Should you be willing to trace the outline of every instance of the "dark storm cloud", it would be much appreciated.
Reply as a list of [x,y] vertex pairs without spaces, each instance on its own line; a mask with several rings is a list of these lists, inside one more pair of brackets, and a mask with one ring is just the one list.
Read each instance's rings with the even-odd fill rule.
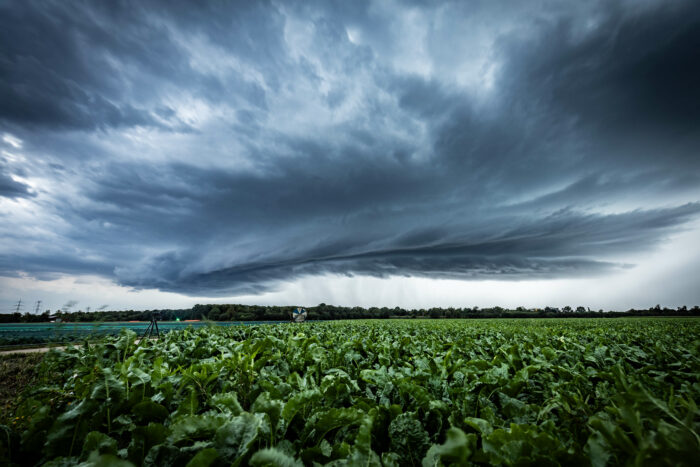
[[[535,41],[508,45],[519,58],[510,64],[520,72],[512,75],[523,88],[529,89],[559,112],[572,115],[585,121],[599,131],[637,136],[646,130],[676,133],[696,129],[696,124],[700,118],[700,90],[696,84],[700,78],[700,63],[695,59],[700,42],[700,9],[688,3],[678,2],[645,13],[615,12],[606,17],[598,27],[601,32],[575,42],[568,20],[547,26]],[[547,47],[543,44],[564,43],[564,47]]]
[[586,155],[585,163],[595,160],[603,167],[628,169],[652,164],[661,157],[669,157],[679,164],[696,167],[698,153],[700,112],[700,62],[695,58],[700,44],[700,8],[690,2],[675,2],[643,11],[625,10],[618,3],[603,4],[608,10],[593,33],[577,39],[573,22],[581,22],[581,18],[561,18],[542,27],[532,39],[524,41],[503,40],[502,48],[511,58],[502,75],[503,84],[509,88],[508,105],[518,112],[518,117],[537,116],[541,108],[546,111],[545,118],[565,119],[572,122],[581,135],[588,137],[593,150]]
[[[117,65],[112,63],[108,54],[119,47],[117,36],[111,36],[108,30],[99,24],[106,19],[85,4],[56,2],[2,2],[0,36],[3,46],[0,58],[2,77],[0,84],[0,118],[16,124],[64,128],[94,128],[150,124],[148,112],[123,101],[122,83],[119,82]],[[137,44],[140,38],[130,38],[125,34],[126,42]],[[126,28],[133,31],[137,28]]]
[[3,167],[0,165],[0,197],[13,198],[35,196],[30,190],[30,187],[23,183],[15,181],[10,175],[5,172]]
[[[111,2],[107,3],[38,1],[34,2],[4,2],[0,7],[0,41],[4,45],[0,52],[0,119],[13,124],[61,129],[102,129],[139,126],[186,129],[182,122],[172,121],[165,107],[151,104],[164,86],[191,86],[208,99],[217,100],[233,86],[235,92],[259,106],[264,106],[264,92],[254,83],[233,79],[225,83],[215,77],[204,75],[192,68],[182,47],[174,38],[173,34],[153,12],[162,9],[157,4],[144,5],[140,2]],[[244,46],[253,42],[250,36],[260,23],[252,23],[241,32],[248,35],[242,46],[235,34],[228,33],[227,40],[235,41],[236,49],[252,55],[261,50]],[[192,13],[184,8],[176,18],[189,24],[193,23]],[[236,13],[244,24],[248,15]],[[196,28],[209,28],[211,24],[196,24]],[[229,23],[228,27],[241,33],[240,29]],[[212,12],[210,19],[216,23],[217,15]]]
[[[89,274],[110,275],[113,269],[112,265],[82,258],[79,251],[50,252],[44,251],[40,254],[26,254],[19,255],[7,254],[0,258],[0,275],[11,277],[19,277],[19,272],[27,273],[40,280],[50,280],[58,278],[62,274]],[[46,249],[53,250],[51,247]]]
[[[25,221],[26,232],[8,238],[16,248],[1,253],[0,270],[7,275],[23,271],[40,278],[53,273],[98,273],[135,288],[155,288],[195,295],[259,293],[286,279],[319,274],[523,279],[594,276],[633,266],[632,259],[653,249],[699,216],[700,66],[695,58],[700,44],[700,10],[693,2],[651,3],[599,2],[583,6],[556,2],[533,12],[489,2],[458,5],[406,4],[391,11],[385,3],[270,4],[266,2],[212,3],[196,9],[181,3],[16,2],[0,5],[0,124],[21,139],[27,158],[0,172],[0,197],[28,197],[29,188],[4,175],[20,171],[43,182],[41,194],[30,199],[44,215]],[[40,244],[50,241],[53,249],[43,253]]]
[[[528,225],[495,237],[488,241],[467,238],[445,244],[415,244],[411,247],[376,250],[344,255],[343,251],[357,251],[363,248],[348,238],[348,244],[318,245],[290,259],[269,257],[206,273],[180,274],[196,259],[196,254],[167,253],[151,260],[142,271],[124,270],[117,273],[127,285],[196,294],[209,293],[258,293],[267,289],[267,284],[294,276],[329,273],[338,274],[360,274],[378,277],[401,276],[414,276],[471,279],[494,277],[506,279],[577,277],[606,272],[618,268],[630,267],[626,264],[587,260],[585,256],[647,248],[658,242],[660,235],[700,212],[700,204],[682,206],[672,210],[630,213],[616,216],[584,216],[571,213],[557,215],[541,224]],[[452,232],[444,232],[439,237],[449,236]]]

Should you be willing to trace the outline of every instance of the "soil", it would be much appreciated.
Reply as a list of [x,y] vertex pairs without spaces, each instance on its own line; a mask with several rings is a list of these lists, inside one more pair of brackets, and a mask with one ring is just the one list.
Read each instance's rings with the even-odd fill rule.
[[5,424],[10,414],[14,412],[16,405],[23,390],[37,379],[38,375],[38,368],[39,364],[44,357],[44,354],[40,352],[33,352],[31,353],[14,353],[7,355],[0,355],[0,424]]

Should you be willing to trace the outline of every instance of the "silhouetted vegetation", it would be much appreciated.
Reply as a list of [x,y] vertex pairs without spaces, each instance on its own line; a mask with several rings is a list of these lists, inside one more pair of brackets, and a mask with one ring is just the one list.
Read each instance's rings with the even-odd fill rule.
[[[371,319],[401,318],[406,319],[429,318],[435,319],[448,318],[542,318],[565,317],[600,317],[609,318],[631,316],[700,316],[700,307],[696,306],[690,308],[683,306],[674,309],[658,305],[645,309],[632,309],[625,311],[616,311],[592,310],[584,306],[558,308],[554,307],[505,309],[501,307],[485,308],[474,307],[470,308],[443,308],[415,309],[379,307],[344,307],[322,303],[316,306],[306,307],[312,320]],[[42,314],[18,313],[0,314],[0,323],[23,323],[56,321],[69,322],[88,322],[149,321],[153,312],[160,311],[163,321],[208,319],[214,321],[283,321],[289,319],[290,313],[297,306],[273,306],[230,304],[198,304],[190,309],[175,309],[135,311],[96,311],[92,312],[76,311],[72,312],[58,311],[52,314],[48,309]]]

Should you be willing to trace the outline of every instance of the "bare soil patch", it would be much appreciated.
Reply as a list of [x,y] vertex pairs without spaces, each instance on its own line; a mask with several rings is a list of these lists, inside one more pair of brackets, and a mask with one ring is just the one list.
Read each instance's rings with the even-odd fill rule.
[[19,396],[26,387],[35,382],[38,377],[38,368],[39,364],[44,357],[44,353],[40,352],[33,352],[29,353],[15,353],[4,355],[0,355],[0,424],[8,423],[8,419],[14,411],[19,400]]

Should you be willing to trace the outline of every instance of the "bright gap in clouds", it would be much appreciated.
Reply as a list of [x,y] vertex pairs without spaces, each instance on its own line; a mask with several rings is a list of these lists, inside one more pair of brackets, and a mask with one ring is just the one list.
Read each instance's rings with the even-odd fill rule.
[[18,138],[8,133],[5,133],[2,138],[2,140],[10,145],[14,148],[19,150],[22,146],[22,141]]

